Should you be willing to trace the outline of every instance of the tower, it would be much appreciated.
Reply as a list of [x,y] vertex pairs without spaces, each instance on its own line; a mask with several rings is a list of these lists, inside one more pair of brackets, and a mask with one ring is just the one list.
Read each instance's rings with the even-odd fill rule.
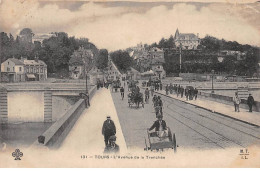
[[176,40],[179,36],[179,32],[178,27],[175,33],[174,39]]

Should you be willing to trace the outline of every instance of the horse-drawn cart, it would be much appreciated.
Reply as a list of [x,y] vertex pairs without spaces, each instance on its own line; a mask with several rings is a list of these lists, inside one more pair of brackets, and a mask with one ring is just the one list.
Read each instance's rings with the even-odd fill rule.
[[142,104],[143,109],[144,107],[144,103],[143,94],[139,92],[140,93],[136,93],[132,92],[133,93],[129,93],[128,96],[128,101],[129,107],[131,107],[135,104],[138,109],[139,107],[139,105]]

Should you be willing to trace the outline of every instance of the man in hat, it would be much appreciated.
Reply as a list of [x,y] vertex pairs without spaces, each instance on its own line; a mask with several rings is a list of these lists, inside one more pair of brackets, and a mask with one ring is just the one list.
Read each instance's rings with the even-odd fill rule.
[[238,92],[235,92],[235,96],[233,97],[233,101],[235,109],[235,112],[240,112],[239,107],[239,106],[241,102],[240,98],[238,96]]
[[252,112],[252,107],[254,103],[254,99],[252,95],[250,93],[249,96],[247,100],[247,103],[249,107],[249,112]]
[[122,101],[124,98],[124,88],[122,87],[121,86],[120,90]]
[[116,128],[114,122],[112,121],[110,116],[107,116],[107,120],[104,121],[102,129],[102,135],[104,135],[104,139],[106,147],[111,144],[109,144],[109,140],[110,136],[112,136],[116,134]]
[[158,115],[157,118],[158,118],[154,123],[149,130],[150,131],[154,129],[154,127],[158,137],[161,138],[166,137],[168,135],[167,130],[166,122],[163,120],[162,121],[163,116],[162,115]]
[[162,115],[162,111],[163,103],[160,96],[158,96],[157,103],[157,104],[159,107],[160,114]]

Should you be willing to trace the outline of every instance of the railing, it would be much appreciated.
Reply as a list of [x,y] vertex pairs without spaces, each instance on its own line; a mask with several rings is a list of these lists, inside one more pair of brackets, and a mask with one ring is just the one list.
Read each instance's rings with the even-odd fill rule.
[[[206,98],[210,100],[219,102],[224,104],[233,105],[233,97],[221,95],[208,93],[204,92],[199,92],[199,96],[203,98]],[[240,107],[245,109],[249,109],[247,104],[247,100],[245,99],[241,99],[241,102]],[[255,100],[255,104],[253,106],[253,111],[255,111],[260,112],[260,102],[256,101]]]

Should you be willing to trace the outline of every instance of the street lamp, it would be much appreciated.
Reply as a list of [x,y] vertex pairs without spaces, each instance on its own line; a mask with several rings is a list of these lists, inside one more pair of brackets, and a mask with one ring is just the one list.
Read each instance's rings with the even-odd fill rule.
[[85,58],[84,60],[82,56],[81,54],[82,59],[83,59],[84,67],[84,73],[86,80],[86,94],[88,94],[88,90],[87,81],[87,65],[86,67],[87,63],[85,60]]
[[211,92],[213,95],[214,91],[213,83],[214,75],[214,70],[211,71],[212,75],[212,90]]

